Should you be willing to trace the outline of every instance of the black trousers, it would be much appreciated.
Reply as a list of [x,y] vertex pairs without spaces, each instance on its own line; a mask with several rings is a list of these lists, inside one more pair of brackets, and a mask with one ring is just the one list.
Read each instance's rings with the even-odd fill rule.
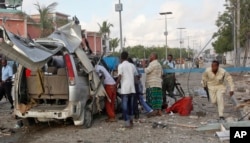
[[169,75],[165,75],[165,78],[164,76],[162,86],[163,100],[163,104],[166,104],[167,102],[166,97],[167,99],[166,95],[166,91],[168,92],[169,96],[173,98],[175,97],[174,93],[175,83],[175,79],[176,81],[174,74],[167,74]]
[[4,82],[6,83],[2,83],[2,85],[0,87],[0,101],[2,99],[4,95],[6,95],[11,105],[13,106],[13,100],[11,95],[12,87],[12,82]]

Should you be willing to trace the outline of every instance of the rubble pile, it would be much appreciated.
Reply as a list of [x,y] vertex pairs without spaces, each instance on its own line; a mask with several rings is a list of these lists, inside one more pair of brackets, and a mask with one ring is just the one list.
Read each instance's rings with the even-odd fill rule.
[[238,105],[236,107],[237,110],[241,110],[242,114],[243,115],[242,120],[250,120],[250,93],[248,88],[250,84],[250,77],[248,80],[242,81],[237,81],[235,85],[236,85],[236,93],[235,95],[238,102]]

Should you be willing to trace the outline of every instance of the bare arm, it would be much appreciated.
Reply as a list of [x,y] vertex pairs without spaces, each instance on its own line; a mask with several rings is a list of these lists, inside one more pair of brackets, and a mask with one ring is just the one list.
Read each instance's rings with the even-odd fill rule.
[[148,67],[144,69],[145,73],[147,74],[153,71],[154,68],[155,67],[151,64],[150,63]]
[[116,82],[117,87],[118,86],[121,80],[121,77],[123,76],[120,75],[119,74]]
[[122,68],[120,64],[118,67],[118,77],[116,82],[116,86],[118,86],[120,83],[122,76]]
[[203,87],[207,87],[208,75],[207,71],[205,71],[202,75],[202,82],[201,83]]

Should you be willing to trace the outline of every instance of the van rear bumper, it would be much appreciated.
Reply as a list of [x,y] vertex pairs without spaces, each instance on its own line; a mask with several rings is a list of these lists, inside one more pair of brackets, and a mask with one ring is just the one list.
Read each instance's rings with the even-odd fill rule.
[[35,118],[52,119],[65,119],[73,116],[74,115],[67,110],[54,110],[52,111],[48,110],[40,111],[34,110],[30,110],[23,114],[17,109],[14,111],[17,116],[22,118],[26,118],[30,117]]
[[47,120],[60,119],[65,119],[69,118],[78,119],[82,111],[81,110],[81,106],[80,102],[74,104],[70,104],[67,106],[45,106],[39,105],[41,106],[34,107],[22,114],[18,108],[15,108],[14,112],[16,116],[20,117],[21,118],[30,118],[28,117],[40,119],[46,121],[47,118]]

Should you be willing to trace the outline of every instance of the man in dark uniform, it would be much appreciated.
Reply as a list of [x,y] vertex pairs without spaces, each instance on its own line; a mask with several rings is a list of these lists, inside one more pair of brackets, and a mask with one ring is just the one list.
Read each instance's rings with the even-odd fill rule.
[[[174,93],[175,81],[175,73],[164,73],[163,76],[162,90],[163,96],[163,103],[162,108],[165,109],[167,108],[166,91],[168,92],[169,96],[175,99],[176,100]],[[163,69],[174,69],[175,67],[175,61],[173,61],[173,57],[172,55],[168,55],[168,57],[166,61],[164,61],[163,65]]]

